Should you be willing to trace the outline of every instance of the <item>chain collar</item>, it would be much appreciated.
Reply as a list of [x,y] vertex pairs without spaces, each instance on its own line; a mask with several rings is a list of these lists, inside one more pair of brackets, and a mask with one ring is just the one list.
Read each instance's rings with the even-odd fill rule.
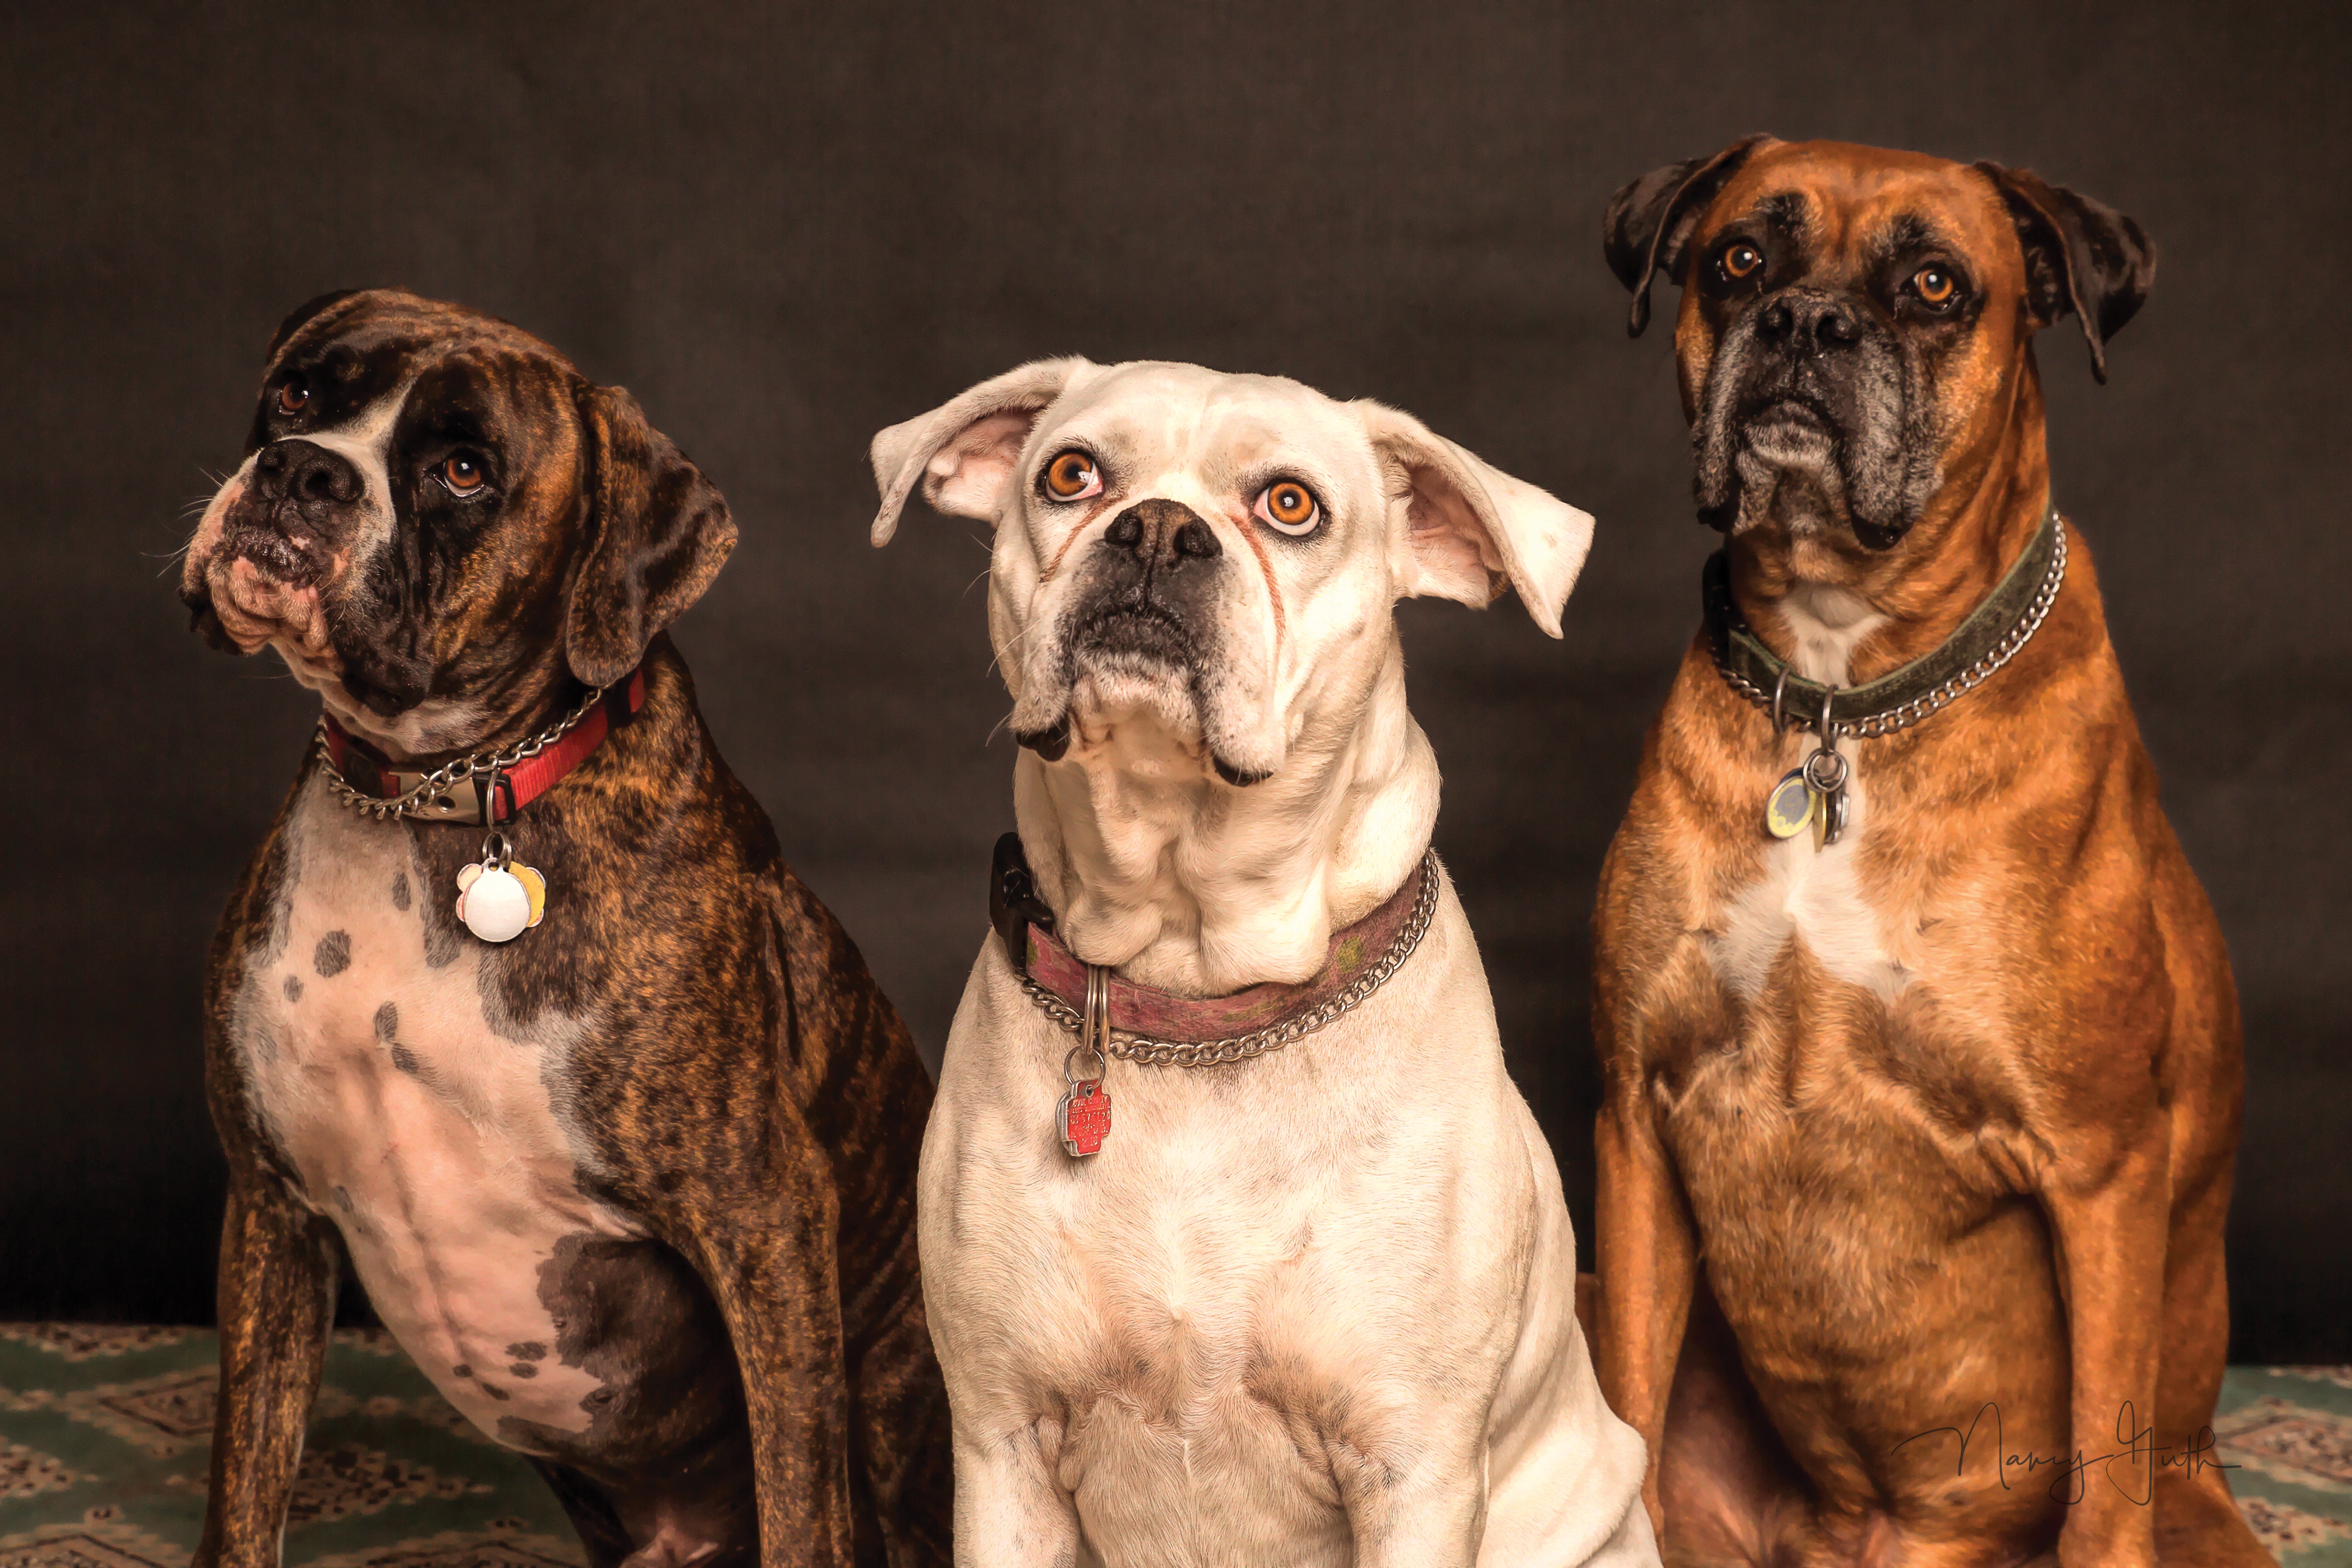
[[[1438,902],[1440,884],[1438,858],[1433,847],[1426,851],[1417,868],[1421,886],[1408,916],[1382,954],[1339,992],[1305,1012],[1241,1036],[1212,1041],[1186,1042],[1162,1040],[1109,1026],[1108,1020],[1108,971],[1087,965],[1090,1005],[1097,1018],[1097,1038],[1108,1033],[1107,1055],[1145,1065],[1193,1068],[1245,1060],[1279,1049],[1321,1029],[1369,999],[1406,963],[1424,936]],[[1015,963],[1015,973],[1025,994],[1050,1020],[1086,1043],[1087,1016]]]
[[[314,763],[334,799],[362,815],[381,821],[407,817],[489,823],[492,816],[490,798],[470,784],[474,779],[495,780],[553,745],[595,711],[607,688],[591,689],[573,710],[534,735],[501,751],[468,754],[423,775],[416,784],[394,796],[381,799],[354,788],[344,777],[333,756],[331,721],[322,712],[314,737]],[[473,798],[461,802],[460,794]]]
[[2066,574],[2068,529],[2053,507],[2047,510],[2032,541],[1983,603],[1938,647],[1867,684],[1834,689],[1800,677],[1754,635],[1731,599],[1726,552],[1717,552],[1706,562],[1704,586],[1711,655],[1727,685],[1781,723],[1784,715],[1826,714],[1820,725],[1825,740],[1832,735],[1874,738],[1895,733],[1926,719],[1996,673],[2031,640],[2054,603]]

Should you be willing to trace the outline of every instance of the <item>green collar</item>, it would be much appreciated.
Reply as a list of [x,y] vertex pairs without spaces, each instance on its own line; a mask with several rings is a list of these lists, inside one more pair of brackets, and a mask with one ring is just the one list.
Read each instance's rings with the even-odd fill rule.
[[1702,580],[1706,621],[1716,665],[1733,689],[1787,722],[1819,729],[1826,701],[1829,723],[1838,733],[1868,736],[1889,734],[1929,715],[1996,672],[2033,635],[2063,584],[2066,558],[2066,529],[2053,505],[2045,512],[2027,547],[1981,604],[1937,648],[1864,685],[1836,689],[1799,676],[1766,647],[1743,620],[1730,592],[1727,552],[1717,551],[1706,563]]

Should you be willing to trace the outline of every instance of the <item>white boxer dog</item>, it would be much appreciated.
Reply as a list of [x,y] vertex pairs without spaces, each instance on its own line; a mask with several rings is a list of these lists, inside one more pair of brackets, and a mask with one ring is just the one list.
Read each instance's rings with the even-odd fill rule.
[[1654,1564],[1640,1438],[1604,1405],[1575,1315],[1574,1242],[1552,1153],[1507,1071],[1475,938],[1428,847],[1440,789],[1433,750],[1407,710],[1394,601],[1431,594],[1483,606],[1510,587],[1550,635],[1589,545],[1591,520],[1377,403],[1338,403],[1294,382],[1159,362],[1105,366],[1070,358],[1020,367],[874,439],[883,544],[918,484],[934,509],[995,525],[988,609],[995,655],[1014,700],[1018,847],[1000,846],[999,918],[956,1014],[920,1162],[918,1226],[927,1309],[952,1405],[956,1560],[962,1564]]

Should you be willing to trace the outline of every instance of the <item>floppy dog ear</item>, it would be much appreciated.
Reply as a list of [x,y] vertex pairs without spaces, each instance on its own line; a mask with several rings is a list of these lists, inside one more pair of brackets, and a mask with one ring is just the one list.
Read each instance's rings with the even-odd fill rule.
[[1357,405],[1381,467],[1391,504],[1404,510],[1405,552],[1396,575],[1404,596],[1447,596],[1483,609],[1508,589],[1516,589],[1531,617],[1548,636],[1561,637],[1560,614],[1590,548],[1594,519],[1589,514],[1491,467],[1402,412],[1367,400]]
[[589,520],[589,544],[573,586],[566,620],[566,658],[575,677],[591,687],[611,686],[639,663],[650,640],[699,599],[733,549],[738,534],[722,495],[669,439],[649,426],[636,401],[624,390],[580,383],[572,393],[585,437]]
[[979,384],[930,413],[883,430],[873,438],[869,454],[882,501],[871,529],[871,542],[877,548],[888,542],[919,478],[926,500],[940,511],[996,522],[1002,514],[1013,468],[1040,412],[1055,401],[1089,361],[1078,357],[1033,362]]
[[2105,343],[2139,310],[2152,285],[2157,262],[2155,247],[2135,221],[2099,202],[2047,183],[2029,172],[1981,161],[1973,166],[1991,179],[2009,209],[2025,255],[2030,305],[2041,325],[2049,325],[2071,310],[2078,317],[2089,349],[2095,379],[2106,382]]
[[1699,214],[1756,148],[1774,139],[1759,133],[1742,140],[1709,157],[1692,159],[1651,172],[1619,189],[1609,202],[1603,223],[1604,254],[1613,272],[1633,297],[1628,321],[1628,336],[1639,336],[1648,322],[1650,280],[1660,270],[1678,280],[1686,243]]

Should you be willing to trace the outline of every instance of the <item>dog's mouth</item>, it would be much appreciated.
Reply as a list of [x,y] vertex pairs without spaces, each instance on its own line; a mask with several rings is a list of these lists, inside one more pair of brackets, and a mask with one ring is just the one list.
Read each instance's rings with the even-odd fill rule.
[[1015,741],[1048,762],[1060,761],[1099,715],[1123,710],[1149,711],[1227,784],[1242,788],[1270,777],[1268,771],[1245,767],[1223,755],[1208,735],[1202,685],[1206,667],[1195,636],[1178,613],[1148,596],[1123,598],[1089,607],[1071,624],[1062,640],[1062,709],[1049,722],[1013,731]]
[[334,552],[320,542],[261,521],[233,516],[226,520],[217,541],[197,569],[186,596],[199,630],[215,644],[243,654],[253,654],[276,642],[296,664],[331,677],[341,665],[332,645],[322,591],[340,564]]
[[1742,444],[1768,460],[1820,461],[1834,457],[1838,437],[1836,426],[1825,409],[1807,398],[1785,394],[1763,398],[1743,414],[1738,426]]
[[1145,598],[1120,601],[1093,608],[1073,626],[1066,643],[1074,661],[1110,661],[1124,665],[1158,664],[1172,676],[1186,678],[1197,666],[1197,656],[1192,637],[1181,619],[1171,610],[1153,600]]
[[1919,364],[1889,338],[1871,333],[1833,353],[1793,353],[1759,340],[1752,314],[1729,332],[1712,363],[1694,427],[1695,493],[1700,521],[1729,536],[1765,528],[1837,551],[1847,537],[1871,552],[1890,549],[1916,519],[1937,479],[1933,433],[1924,425],[1925,393]]
[[247,563],[257,579],[281,590],[317,588],[328,566],[325,552],[312,540],[259,521],[232,521],[225,531],[219,552],[227,563]]

